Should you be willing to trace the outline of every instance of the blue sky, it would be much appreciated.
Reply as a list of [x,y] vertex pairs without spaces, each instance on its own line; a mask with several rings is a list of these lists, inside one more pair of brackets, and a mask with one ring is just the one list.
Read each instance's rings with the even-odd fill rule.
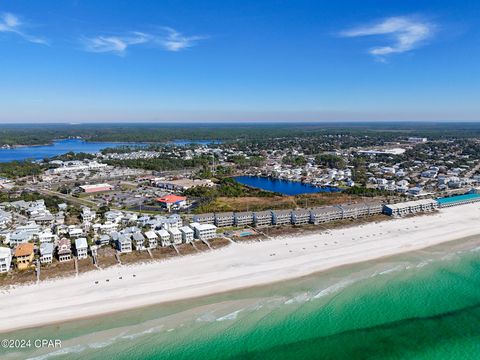
[[0,0],[0,122],[176,121],[324,121],[369,120],[480,120],[480,5],[475,1],[399,1],[349,1],[345,0],[289,1],[200,1],[50,0],[46,1]]

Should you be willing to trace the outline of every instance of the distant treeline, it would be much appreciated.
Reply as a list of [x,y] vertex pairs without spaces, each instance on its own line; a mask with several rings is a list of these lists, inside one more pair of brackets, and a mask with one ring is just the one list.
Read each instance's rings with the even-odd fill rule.
[[299,138],[342,134],[377,138],[380,137],[387,141],[401,137],[416,136],[421,136],[438,139],[469,138],[480,136],[480,123],[453,123],[390,122],[378,123],[374,122],[332,123],[277,123],[207,124],[146,124],[82,124],[78,125],[58,124],[27,124],[21,125],[5,124],[0,126],[0,146],[9,145],[34,145],[50,143],[55,139],[74,137],[80,137],[88,141],[139,142],[165,142],[178,139],[195,140],[220,140],[224,141],[259,140],[282,138]]

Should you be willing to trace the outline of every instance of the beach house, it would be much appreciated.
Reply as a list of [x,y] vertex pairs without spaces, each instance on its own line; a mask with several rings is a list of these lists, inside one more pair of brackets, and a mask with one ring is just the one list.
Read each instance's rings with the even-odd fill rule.
[[29,268],[34,258],[34,245],[31,243],[22,243],[17,246],[15,250],[16,265],[19,270],[24,270]]
[[179,228],[180,231],[182,235],[182,241],[185,243],[189,243],[193,241],[194,237],[194,232],[190,227],[186,226]]
[[70,239],[66,238],[61,238],[58,243],[57,248],[57,253],[59,261],[62,262],[70,261],[72,258],[71,243]]
[[134,244],[135,250],[141,251],[146,250],[145,242],[145,238],[143,234],[139,231],[132,233],[133,246]]
[[11,249],[6,247],[0,247],[0,273],[5,273],[9,271],[11,266],[12,258],[12,256]]
[[163,229],[159,229],[161,230],[157,230],[156,232],[160,239],[160,243],[162,247],[168,246],[171,244],[170,241],[170,234],[167,230]]
[[182,243],[182,234],[179,229],[175,228],[172,228],[169,230],[168,231],[170,235],[170,239],[171,243],[177,245]]
[[88,258],[88,246],[87,239],[83,237],[75,239],[75,243],[76,255],[78,259],[84,259]]
[[40,244],[40,260],[41,264],[47,264],[52,263],[53,259],[54,248],[53,243],[49,242],[45,242]]
[[149,248],[152,249],[156,248],[158,244],[158,237],[156,233],[152,230],[150,230],[145,232],[145,238],[147,239]]
[[125,234],[118,234],[116,242],[117,246],[117,250],[122,253],[128,253],[132,252],[132,242],[131,237]]

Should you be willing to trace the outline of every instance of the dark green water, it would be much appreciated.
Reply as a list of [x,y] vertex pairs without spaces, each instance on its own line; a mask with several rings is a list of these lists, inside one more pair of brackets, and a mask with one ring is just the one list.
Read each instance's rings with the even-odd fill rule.
[[466,240],[392,258],[346,267],[288,282],[166,305],[152,307],[111,316],[17,332],[8,336],[14,338],[62,338],[62,349],[49,354],[35,353],[0,354],[6,358],[73,359],[334,359],[480,359],[480,262],[479,239]]

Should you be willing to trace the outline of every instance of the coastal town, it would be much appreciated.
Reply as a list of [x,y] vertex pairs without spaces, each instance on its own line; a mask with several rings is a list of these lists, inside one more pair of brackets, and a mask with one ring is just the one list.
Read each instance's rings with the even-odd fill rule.
[[[290,138],[277,139],[277,145],[266,151],[271,144],[227,142],[215,142],[202,144],[121,146],[92,154],[75,153],[31,162],[37,172],[31,175],[3,177],[0,182],[5,201],[0,204],[0,273],[5,284],[43,280],[54,277],[71,275],[119,264],[158,260],[215,249],[239,241],[257,241],[270,238],[269,233],[280,235],[302,228],[322,232],[325,226],[344,226],[371,219],[376,221],[433,212],[440,208],[479,201],[480,163],[476,154],[480,146],[476,140],[430,140],[424,137],[409,137],[375,145],[368,139],[328,135],[324,151],[314,156],[309,148],[312,139],[295,139],[295,146]],[[307,187],[314,194],[298,195],[286,206],[277,200],[291,197],[260,185],[242,184],[242,179]],[[218,209],[211,205],[214,191],[234,192],[221,198],[227,206]],[[190,165],[153,167],[160,158],[169,162],[188,161]]]

